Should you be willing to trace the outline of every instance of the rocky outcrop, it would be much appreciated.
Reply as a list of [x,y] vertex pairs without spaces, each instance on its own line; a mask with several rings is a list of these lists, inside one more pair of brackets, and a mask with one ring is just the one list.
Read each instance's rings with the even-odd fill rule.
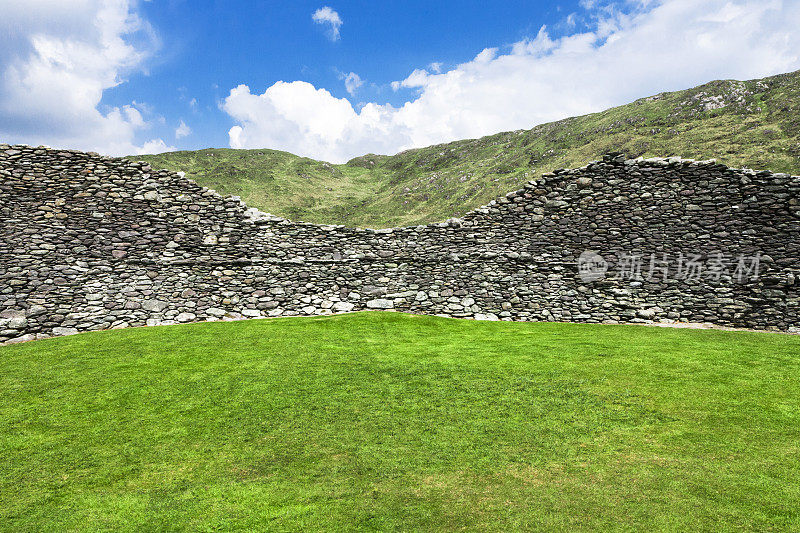
[[620,322],[680,321],[788,331],[800,328],[800,177],[724,167],[714,162],[673,159],[630,160],[614,154],[584,167],[547,174],[460,219],[423,226],[377,230],[295,223],[248,208],[237,197],[223,197],[173,172],[152,170],[147,164],[75,151],[0,145],[0,342],[111,328],[224,319],[324,314],[364,309],[385,309],[479,319]]

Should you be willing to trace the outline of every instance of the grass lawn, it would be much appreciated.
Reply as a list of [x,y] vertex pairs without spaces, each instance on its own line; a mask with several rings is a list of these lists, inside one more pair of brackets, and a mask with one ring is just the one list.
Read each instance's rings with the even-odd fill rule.
[[91,333],[0,348],[0,531],[298,530],[437,530],[506,531],[518,529],[621,530],[800,530],[800,336],[625,326],[479,322],[376,312],[316,318],[294,318],[172,326]]

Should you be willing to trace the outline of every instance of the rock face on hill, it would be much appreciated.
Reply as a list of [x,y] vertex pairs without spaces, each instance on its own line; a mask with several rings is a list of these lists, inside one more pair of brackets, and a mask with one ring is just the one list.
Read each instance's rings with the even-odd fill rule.
[[0,342],[111,328],[233,318],[323,314],[363,309],[384,309],[482,319],[618,322],[680,321],[790,331],[800,328],[800,176],[731,169],[719,164],[676,159],[630,160],[612,155],[582,168],[552,172],[462,218],[424,226],[378,230],[295,223],[250,209],[234,197],[223,197],[175,173],[153,170],[145,163],[73,151],[0,145]]

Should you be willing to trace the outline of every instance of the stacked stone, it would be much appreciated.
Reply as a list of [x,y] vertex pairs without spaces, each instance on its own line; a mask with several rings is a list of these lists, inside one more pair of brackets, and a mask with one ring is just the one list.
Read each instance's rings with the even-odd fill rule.
[[[364,309],[389,309],[462,318],[599,322],[706,322],[726,326],[793,331],[798,329],[800,258],[800,177],[730,168],[715,162],[676,159],[627,159],[615,153],[579,169],[561,170],[545,175],[463,217],[436,224],[379,230],[295,223],[247,207],[237,197],[224,197],[174,172],[153,170],[145,163],[75,151],[0,144],[0,343],[102,329],[210,320],[325,314]],[[650,254],[763,255],[759,278],[735,284],[729,277],[688,282],[678,279],[604,279],[587,284],[578,276],[577,259],[584,250],[598,251],[614,265],[615,252]]]

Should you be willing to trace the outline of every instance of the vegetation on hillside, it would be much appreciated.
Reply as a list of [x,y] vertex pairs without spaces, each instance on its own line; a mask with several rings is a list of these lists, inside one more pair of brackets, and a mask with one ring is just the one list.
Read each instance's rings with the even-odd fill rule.
[[494,531],[545,530],[786,531],[800,528],[800,337],[780,334],[668,329],[652,327],[470,321],[375,312],[325,317],[222,322],[98,332],[0,347],[0,530],[7,531],[349,531]]
[[528,129],[406,151],[393,156],[365,155],[340,166],[267,149],[251,150],[213,149],[134,157],[160,168],[185,171],[189,177],[224,194],[240,195],[251,206],[295,220],[372,227],[384,227],[434,222],[462,214],[520,186],[535,175],[558,168],[581,166],[609,151],[621,151],[633,156],[679,156],[698,159],[714,158],[728,165],[795,173],[800,172],[800,71],[749,82],[715,81],[693,89],[657,95],[599,113],[549,123]]

